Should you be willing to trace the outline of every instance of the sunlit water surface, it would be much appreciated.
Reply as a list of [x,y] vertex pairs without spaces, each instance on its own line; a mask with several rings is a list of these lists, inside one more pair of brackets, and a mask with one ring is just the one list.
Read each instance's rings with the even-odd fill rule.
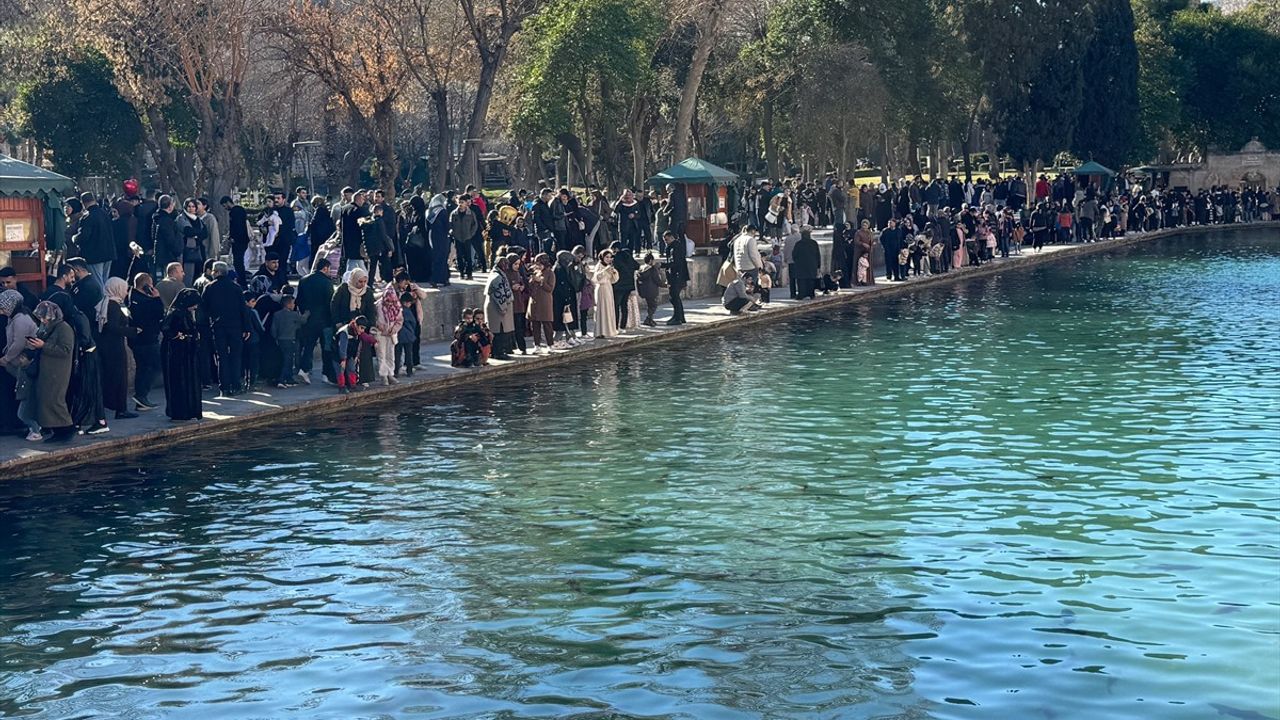
[[329,421],[289,423],[69,474],[0,484],[0,716],[55,718],[695,717],[700,718],[1280,718],[1280,329],[1280,237],[1259,231],[1163,243],[970,281],[850,309],[499,382]]

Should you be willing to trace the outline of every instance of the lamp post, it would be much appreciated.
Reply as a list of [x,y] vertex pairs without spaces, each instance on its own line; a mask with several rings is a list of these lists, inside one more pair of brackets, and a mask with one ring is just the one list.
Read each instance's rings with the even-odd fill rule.
[[293,149],[302,149],[303,155],[305,172],[309,194],[314,197],[315,193],[314,183],[312,175],[311,162],[311,149],[321,146],[321,141],[307,140],[293,143]]

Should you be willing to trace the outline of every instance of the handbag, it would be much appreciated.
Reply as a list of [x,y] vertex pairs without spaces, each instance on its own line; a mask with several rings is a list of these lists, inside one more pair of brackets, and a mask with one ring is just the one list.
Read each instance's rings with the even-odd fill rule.
[[562,314],[562,322],[567,326],[574,325],[574,317],[571,309],[567,305]]
[[765,213],[765,219],[768,224],[776,224],[778,220],[778,214],[771,209]]

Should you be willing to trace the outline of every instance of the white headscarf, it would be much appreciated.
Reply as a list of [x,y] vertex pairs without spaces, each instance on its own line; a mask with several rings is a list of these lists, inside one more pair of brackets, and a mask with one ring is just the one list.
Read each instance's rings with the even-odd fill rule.
[[359,267],[355,267],[347,272],[342,279],[346,284],[350,293],[350,300],[349,309],[356,312],[360,309],[362,297],[368,290],[368,284],[358,288],[355,286],[355,282],[362,278],[367,278],[367,272],[363,269]]
[[121,278],[117,277],[111,277],[107,281],[104,287],[107,300],[115,300],[123,313],[128,317],[128,300],[129,288],[127,282]]

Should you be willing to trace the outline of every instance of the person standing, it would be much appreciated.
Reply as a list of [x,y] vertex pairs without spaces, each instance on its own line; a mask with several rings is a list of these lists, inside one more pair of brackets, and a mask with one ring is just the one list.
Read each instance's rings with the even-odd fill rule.
[[374,325],[376,342],[375,347],[377,358],[377,372],[383,383],[388,386],[399,383],[395,376],[395,347],[399,340],[399,333],[403,325],[403,310],[395,283],[388,282],[383,290],[378,306]]
[[76,366],[75,382],[72,387],[71,414],[83,434],[96,434],[109,432],[103,400],[102,354],[98,346],[108,310],[104,287],[83,258],[72,258],[65,263],[70,270],[73,281],[69,289],[76,311],[87,320],[89,338],[76,337],[80,346]]
[[341,240],[344,263],[343,267],[348,272],[356,268],[367,270],[363,248],[363,236],[362,221],[370,215],[367,206],[367,195],[364,190],[354,191],[351,203],[344,206],[338,227]]
[[636,271],[635,282],[637,294],[644,300],[646,308],[646,316],[640,323],[650,327],[656,326],[654,317],[658,304],[662,281],[661,272],[654,254],[650,252],[645,255],[640,269]]
[[99,351],[101,364],[104,408],[115,412],[115,419],[130,419],[138,417],[128,408],[135,377],[135,363],[129,348],[129,343],[138,332],[132,325],[127,309],[129,286],[122,278],[110,277],[105,285],[106,301],[105,315],[100,330]]
[[669,232],[663,238],[667,258],[666,269],[670,300],[672,305],[673,314],[666,324],[670,326],[677,326],[686,323],[681,295],[689,281],[690,275],[686,255],[686,244],[684,239],[676,236]]
[[428,230],[428,243],[430,262],[430,283],[432,288],[449,287],[450,270],[448,263],[449,252],[452,243],[449,225],[450,212],[448,208],[448,202],[444,194],[434,195],[426,209],[426,226]]
[[630,318],[629,305],[630,296],[635,291],[635,273],[640,267],[630,247],[614,247],[612,264],[617,270],[618,278],[614,283],[613,292],[616,309],[617,326],[620,330],[629,327],[628,320],[638,320],[638,318]]
[[896,220],[891,218],[887,222],[887,227],[881,232],[880,243],[884,250],[886,277],[888,281],[897,282],[907,280],[898,257],[903,245],[903,235]]
[[48,300],[39,303],[33,313],[34,320],[40,324],[34,337],[27,339],[27,348],[39,352],[39,371],[36,379],[35,396],[36,400],[35,419],[43,429],[50,432],[47,442],[67,442],[74,434],[74,422],[66,400],[69,390],[77,344],[75,333],[65,320],[60,306]]
[[[865,219],[861,222],[861,226],[854,237],[854,256],[853,263],[857,285],[875,285],[874,264],[874,247],[876,243],[876,239],[871,227],[870,221]],[[867,265],[870,269],[864,277],[859,270],[863,258],[866,258]]]
[[248,277],[244,258],[250,244],[249,227],[247,212],[238,202],[234,202],[230,196],[223,196],[220,200],[221,205],[228,214],[228,236],[232,258],[232,263],[238,279],[243,283]]
[[527,319],[532,326],[532,334],[534,339],[535,353],[549,354],[553,340],[555,274],[552,261],[548,253],[540,253],[535,257],[526,287],[530,296],[530,303]]
[[210,206],[207,198],[202,197],[197,199],[197,204],[200,221],[206,229],[205,242],[205,257],[219,259],[225,250],[217,217],[210,212]]
[[493,272],[486,286],[486,301],[484,309],[484,316],[494,337],[492,358],[500,360],[510,359],[510,354],[514,348],[515,321],[514,316],[514,295],[507,277],[510,264],[506,257],[499,257],[496,262]]
[[196,308],[201,304],[201,296],[196,290],[188,288],[180,292],[163,321],[161,331],[162,340],[161,355],[166,403],[166,414],[173,422],[178,422],[202,418],[201,386],[198,367],[201,361],[200,344],[200,333],[195,317]]
[[596,309],[595,326],[595,338],[612,338],[618,334],[618,325],[615,300],[613,288],[619,277],[619,272],[613,264],[613,251],[606,249],[600,253],[598,261],[592,271],[591,280],[595,288],[594,304]]
[[[216,262],[213,266],[214,280],[206,286],[199,304],[203,315],[212,329],[213,348],[218,364],[219,385],[223,396],[231,397],[241,392],[242,362],[245,341],[249,333],[247,314],[249,311],[245,303],[241,288],[227,276],[228,266],[222,262]],[[192,354],[200,354],[198,341]],[[194,379],[199,383],[199,375]],[[175,298],[175,308],[178,302]]]
[[85,192],[80,195],[80,202],[84,209],[74,241],[91,272],[98,278],[99,284],[105,283],[112,264],[117,255],[110,215],[98,202],[93,193]]
[[156,376],[160,371],[160,330],[166,308],[148,273],[135,274],[133,287],[130,292],[128,305],[130,322],[135,329],[135,335],[128,341],[135,361],[134,404],[139,410],[150,410],[154,407],[149,394],[155,383]]
[[645,236],[647,220],[645,216],[644,209],[636,199],[633,190],[627,188],[613,208],[613,213],[618,222],[617,237],[622,247],[630,249],[633,253],[641,247]]
[[[355,318],[376,318],[377,309],[374,294],[370,289],[368,273],[362,268],[357,267],[348,271],[344,277],[344,282],[333,294],[330,306],[331,320],[339,331],[349,327]],[[374,358],[372,349],[368,344],[361,342],[357,355],[357,368],[347,367],[348,372],[358,372],[361,383],[367,386],[374,376]]]
[[296,215],[284,192],[277,192],[274,196],[274,209],[280,220],[279,230],[276,235],[274,244],[264,249],[269,252],[275,252],[280,259],[281,264],[287,269],[290,264],[293,248],[297,238],[297,220]]
[[474,267],[472,254],[474,237],[479,227],[475,214],[471,211],[471,199],[468,195],[462,194],[457,197],[455,209],[449,215],[449,231],[455,247],[457,269],[461,279],[468,280],[473,278]]
[[317,257],[311,272],[300,280],[297,287],[296,300],[297,309],[305,319],[299,333],[299,365],[298,380],[305,384],[311,384],[315,345],[319,342],[322,361],[322,372],[328,383],[333,384],[337,382],[331,305],[334,287],[329,275],[330,262],[327,258]]
[[811,229],[805,228],[800,231],[800,237],[796,242],[793,251],[793,265],[796,276],[797,299],[810,299],[815,297],[816,281],[820,273],[821,265],[820,251],[816,241],[812,237]]
[[181,260],[184,266],[187,283],[193,283],[201,274],[207,255],[205,254],[207,229],[199,218],[199,207],[195,198],[188,198],[183,201],[183,212],[177,216],[175,226],[181,241]]

